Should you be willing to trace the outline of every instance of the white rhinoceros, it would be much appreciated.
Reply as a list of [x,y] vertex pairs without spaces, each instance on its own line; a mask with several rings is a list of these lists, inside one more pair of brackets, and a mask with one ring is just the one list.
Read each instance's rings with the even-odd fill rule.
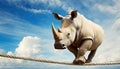
[[[73,62],[73,64],[82,64],[91,62],[93,57],[94,57],[96,51],[100,44],[102,43],[104,35],[104,30],[98,25],[91,21],[87,19],[82,15],[75,10],[73,11],[69,11],[67,15],[64,17],[60,15],[56,14],[58,13],[53,13],[55,18],[62,21],[62,28],[58,28],[60,29],[56,30],[53,24],[52,26],[52,30],[55,42],[54,46],[56,50],[57,49],[66,49],[66,48],[71,52],[74,54],[75,58]],[[90,54],[89,54],[87,59],[86,60],[84,56],[86,52],[87,51],[91,51]]]

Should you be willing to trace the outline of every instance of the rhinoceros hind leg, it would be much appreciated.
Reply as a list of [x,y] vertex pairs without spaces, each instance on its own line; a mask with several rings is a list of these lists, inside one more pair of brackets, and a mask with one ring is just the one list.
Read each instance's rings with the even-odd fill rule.
[[89,55],[86,61],[86,63],[90,63],[95,55],[97,49],[93,50],[92,50]]

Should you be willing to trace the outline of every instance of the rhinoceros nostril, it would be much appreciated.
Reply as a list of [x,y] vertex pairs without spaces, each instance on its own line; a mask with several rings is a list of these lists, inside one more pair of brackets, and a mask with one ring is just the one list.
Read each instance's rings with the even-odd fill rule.
[[65,44],[62,44],[62,46],[65,46]]

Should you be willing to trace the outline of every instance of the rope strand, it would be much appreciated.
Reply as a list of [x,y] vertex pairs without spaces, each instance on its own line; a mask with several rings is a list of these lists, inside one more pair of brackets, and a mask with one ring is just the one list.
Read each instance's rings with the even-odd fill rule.
[[[38,59],[31,58],[25,57],[14,56],[10,55],[0,54],[0,57],[4,57],[14,59],[18,59],[32,61],[39,62],[50,63],[59,64],[70,65],[74,65],[74,64],[66,62],[61,62],[52,60]],[[110,62],[112,63],[108,62],[110,63],[86,63],[83,65],[80,66],[89,66],[102,65],[119,65],[120,63],[120,62]]]

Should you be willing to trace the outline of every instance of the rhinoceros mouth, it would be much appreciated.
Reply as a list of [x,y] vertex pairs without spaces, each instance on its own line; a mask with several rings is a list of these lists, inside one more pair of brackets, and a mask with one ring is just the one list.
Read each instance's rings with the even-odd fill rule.
[[63,44],[59,44],[55,43],[54,46],[55,49],[66,49],[68,47]]

